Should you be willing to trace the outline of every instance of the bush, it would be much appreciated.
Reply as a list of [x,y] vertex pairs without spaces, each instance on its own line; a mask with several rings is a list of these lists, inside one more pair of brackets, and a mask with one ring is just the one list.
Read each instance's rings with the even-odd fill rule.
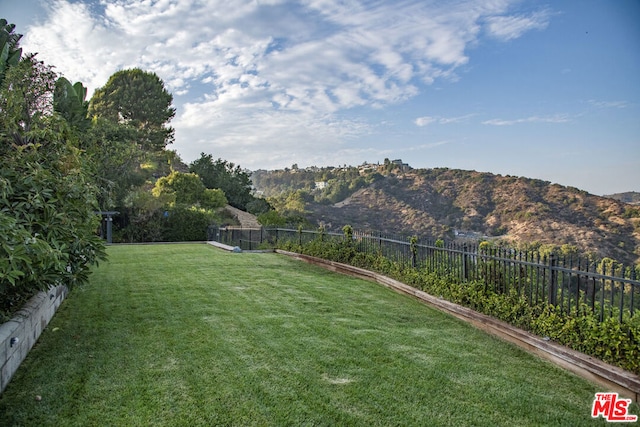
[[104,247],[96,232],[100,219],[94,212],[98,210],[96,200],[97,188],[90,182],[86,158],[82,156],[78,146],[79,137],[64,117],[53,110],[62,104],[54,102],[61,93],[54,90],[57,77],[52,68],[30,55],[11,64],[3,62],[2,66],[11,65],[3,70],[4,80],[0,86],[0,202],[0,316],[5,321],[29,297],[52,286],[63,285],[70,287],[88,280],[90,266],[105,256]]
[[207,238],[207,228],[216,222],[216,216],[212,211],[194,207],[188,207],[183,205],[179,205],[168,210],[163,226],[163,240],[168,241],[205,241]]
[[201,207],[209,210],[221,208],[227,205],[228,201],[223,191],[219,189],[205,189],[201,197],[200,203]]
[[43,153],[38,146],[26,146],[22,150],[5,154],[0,172],[0,294],[0,317],[5,320],[31,296],[51,286],[64,285],[71,287],[88,279],[90,265],[105,257],[104,246],[95,233],[101,219],[96,215],[95,190],[86,180],[75,152],[68,147],[58,147],[61,151]]

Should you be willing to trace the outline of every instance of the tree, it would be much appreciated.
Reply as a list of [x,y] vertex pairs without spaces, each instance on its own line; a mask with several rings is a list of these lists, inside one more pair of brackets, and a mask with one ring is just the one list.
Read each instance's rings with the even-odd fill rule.
[[247,212],[249,212],[255,215],[259,215],[268,212],[273,209],[273,208],[267,200],[263,198],[257,198],[257,197],[247,204],[246,208]]
[[224,192],[229,202],[229,204],[239,209],[246,210],[249,202],[253,201],[254,197],[251,194],[251,184],[250,175],[234,164],[221,159],[214,161],[212,155],[201,153],[201,157],[193,162],[189,167],[190,172],[196,173],[202,180],[206,188],[219,188]]
[[175,116],[175,109],[171,106],[173,99],[172,95],[166,90],[162,81],[155,73],[146,72],[140,69],[130,69],[117,72],[110,77],[105,86],[96,90],[89,104],[89,113],[91,117],[103,118],[115,123],[128,125],[137,130],[138,134],[137,143],[140,149],[149,152],[160,151],[173,142],[174,134],[174,129],[166,125]]
[[223,191],[219,189],[205,189],[200,201],[200,205],[205,209],[211,210],[221,208],[227,205],[228,201]]
[[135,143],[137,133],[135,129],[130,126],[110,122],[104,119],[94,118],[89,128],[79,143],[91,168],[91,172],[99,189],[98,199],[101,210],[112,210],[118,207],[122,207],[125,198],[131,190],[144,184],[145,178],[140,168],[143,155]]
[[193,173],[183,173],[175,171],[170,174],[157,180],[152,192],[154,196],[158,197],[163,194],[172,194],[175,199],[175,203],[179,204],[194,205],[203,197],[205,186],[197,175]]
[[266,227],[284,227],[287,223],[287,218],[281,215],[275,210],[272,210],[258,215],[258,220],[260,224]]
[[[175,111],[171,106],[172,98],[157,75],[137,69],[119,71],[112,75],[105,86],[97,90],[87,106],[91,124],[83,139],[81,148],[85,150],[92,162],[95,179],[101,189],[100,198],[100,205],[103,210],[118,210],[126,207],[123,202],[129,193],[145,183],[155,171],[144,167],[145,163],[154,164],[165,152],[164,147],[173,140],[173,129],[167,126],[167,122],[174,116]],[[85,90],[83,86],[59,80],[56,86],[59,103],[54,104],[62,111],[66,111],[72,122],[77,117],[82,127]]]
[[35,55],[29,55],[18,63],[7,70],[2,87],[3,94],[0,98],[0,123],[7,137],[14,143],[18,145],[25,145],[38,138],[37,133],[46,128],[46,122],[53,112],[53,92],[57,76],[51,67],[35,59]]
[[163,217],[168,205],[174,202],[175,198],[173,194],[162,194],[158,196],[154,196],[151,192],[141,189],[137,189],[129,192],[123,201],[121,216],[126,218],[126,225],[121,229],[122,237],[125,241],[134,242],[138,242],[159,241],[163,240]]
[[223,191],[216,189],[206,189],[199,176],[193,173],[183,173],[175,171],[170,174],[157,180],[152,192],[155,197],[170,196],[173,198],[173,203],[180,205],[197,205],[202,208],[209,210],[220,208],[226,205],[227,201]]
[[22,54],[22,50],[19,46],[19,42],[23,35],[14,33],[15,28],[15,24],[10,24],[4,19],[0,19],[0,84],[1,86],[7,71],[12,66],[18,65]]

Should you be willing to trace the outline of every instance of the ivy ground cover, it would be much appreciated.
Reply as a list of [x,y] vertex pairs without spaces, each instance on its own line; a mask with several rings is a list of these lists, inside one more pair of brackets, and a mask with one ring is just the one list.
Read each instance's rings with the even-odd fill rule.
[[414,300],[372,283],[340,275],[276,254],[228,253],[204,244],[109,246],[109,261],[97,267],[88,285],[74,289],[0,398],[0,425],[252,426],[349,425],[480,426],[579,425],[606,424],[602,419],[591,420],[591,404],[600,388]]

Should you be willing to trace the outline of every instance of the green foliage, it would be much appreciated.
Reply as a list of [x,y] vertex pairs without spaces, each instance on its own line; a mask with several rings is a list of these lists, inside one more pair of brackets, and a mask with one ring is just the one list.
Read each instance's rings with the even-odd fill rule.
[[640,313],[635,313],[633,317],[624,315],[621,323],[616,316],[608,317],[599,322],[597,315],[571,316],[562,311],[561,307],[545,306],[530,323],[530,329],[535,333],[542,336],[547,336],[554,340],[584,353],[591,355],[611,364],[617,365],[631,372],[640,373]]
[[[431,294],[468,307],[534,333],[540,336],[547,336],[556,342],[620,367],[634,373],[640,373],[640,313],[636,313],[633,318],[625,315],[622,322],[618,321],[617,315],[605,318],[601,323],[598,318],[598,313],[592,314],[585,307],[578,312],[590,314],[568,314],[566,309],[545,304],[531,305],[525,296],[520,294],[514,289],[501,293],[494,292],[482,283],[473,281],[461,284],[449,278],[438,276],[432,273],[422,274],[418,273],[418,278],[411,284]],[[412,269],[400,271],[395,277],[402,280],[412,276]]]
[[279,226],[281,227],[287,225],[287,219],[276,211],[272,210],[259,215],[258,215],[257,219],[260,224],[266,227]]
[[[2,230],[0,241],[0,310],[6,317],[26,298],[53,285],[62,284],[70,286],[87,281],[90,265],[104,257],[103,244],[94,233],[100,219],[95,215],[95,192],[79,167],[70,169],[68,163],[80,159],[66,147],[59,147],[61,158],[54,162],[48,162],[37,147],[28,147],[3,158],[3,167],[0,172],[2,191],[0,195],[0,223]],[[46,156],[51,157],[54,153],[48,152]]]
[[279,197],[270,198],[269,202],[275,207],[277,211],[285,215],[292,213],[305,214],[307,204],[313,199],[309,192],[305,190],[298,190],[286,193]]
[[266,213],[273,209],[271,205],[266,199],[262,198],[256,198],[247,204],[246,208],[247,212],[252,213],[250,214],[258,215]]
[[89,113],[91,117],[103,118],[113,123],[126,125],[136,130],[136,143],[143,151],[154,152],[164,149],[166,145],[173,142],[174,129],[166,125],[175,116],[175,109],[171,106],[173,99],[172,95],[165,89],[163,81],[154,73],[146,72],[140,69],[130,69],[117,72],[110,77],[105,86],[96,90],[89,104]]
[[347,198],[352,192],[349,187],[348,183],[344,181],[334,181],[329,185],[327,194],[324,197],[328,203],[334,204],[339,202]]
[[[106,85],[96,91],[88,106],[91,124],[88,130],[81,140],[81,147],[86,153],[91,162],[94,178],[100,190],[99,201],[102,210],[114,210],[122,212],[122,216],[117,218],[116,227],[125,227],[129,225],[128,220],[131,212],[126,212],[125,199],[130,192],[152,182],[154,178],[169,173],[169,168],[180,163],[177,155],[163,148],[173,140],[173,129],[166,124],[175,115],[175,110],[171,107],[172,95],[165,90],[163,82],[154,74],[135,69],[120,71],[111,76]],[[80,112],[87,104],[80,102],[84,95],[84,89],[81,84],[70,85],[58,80],[58,97],[61,111],[68,109],[78,112],[71,117],[82,116]]]
[[203,241],[207,240],[207,228],[218,221],[217,216],[210,210],[199,208],[194,206],[176,205],[168,210],[163,225],[163,241]]
[[163,194],[156,197],[148,191],[142,189],[138,189],[130,192],[123,202],[123,206],[126,210],[125,215],[128,222],[126,226],[116,232],[115,241],[130,242],[148,242],[163,241],[163,236],[164,213],[169,205],[175,202],[175,196],[172,194]]
[[0,98],[0,124],[5,135],[10,138],[10,142],[17,145],[26,145],[39,139],[45,142],[40,132],[47,132],[47,125],[51,120],[49,113],[52,109],[52,96],[57,76],[53,71],[51,66],[47,66],[32,55],[25,58],[15,65],[9,68],[5,75],[5,79],[1,88],[2,94]]
[[7,71],[10,67],[18,65],[20,61],[22,53],[22,50],[19,46],[19,42],[22,37],[21,34],[14,33],[15,28],[15,24],[9,24],[6,19],[0,19],[0,86],[2,85]]
[[221,189],[210,189],[206,188],[203,193],[199,202],[201,207],[207,209],[212,210],[224,207],[229,203],[224,193]]
[[88,117],[88,101],[86,101],[87,89],[80,81],[72,85],[66,78],[61,77],[56,81],[53,102],[53,106],[54,110],[62,115],[70,126],[80,132],[85,132],[90,125],[90,121]]
[[91,166],[91,171],[99,191],[99,205],[102,210],[120,210],[124,205],[124,200],[131,189],[139,187],[145,183],[145,176],[140,168],[140,164],[145,157],[144,153],[139,150],[136,141],[137,130],[130,126],[110,122],[104,119],[94,118],[90,127],[80,144]]
[[628,219],[633,218],[640,218],[640,208],[632,207],[625,207],[625,211],[624,212],[623,217]]
[[342,229],[342,230],[344,234],[344,240],[349,244],[351,244],[353,240],[353,228],[349,225],[345,225]]
[[223,191],[230,205],[242,210],[247,210],[247,205],[255,199],[251,194],[251,182],[249,173],[244,171],[233,163],[221,159],[213,160],[213,156],[209,154],[201,153],[201,157],[193,162],[189,167],[189,171],[198,175],[202,180],[205,187],[210,189],[217,188]]
[[223,221],[216,212],[227,204],[224,194],[220,189],[206,189],[197,175],[192,173],[183,173],[175,171],[167,176],[159,179],[151,192],[143,189],[130,192],[125,201],[129,224],[121,231],[121,239],[125,241],[137,242],[144,241],[181,241],[206,240],[206,231],[208,226]]
[[6,318],[30,296],[51,286],[63,284],[70,287],[87,281],[90,266],[104,257],[104,247],[95,232],[100,220],[95,214],[97,190],[87,172],[85,160],[76,146],[77,142],[68,124],[62,117],[52,113],[51,102],[56,77],[49,67],[29,56],[7,71],[0,93],[0,126],[6,133],[0,135],[0,232],[0,317]]
[[203,197],[205,188],[203,183],[197,175],[193,173],[183,173],[175,171],[170,174],[157,180],[152,192],[155,197],[167,194],[173,195],[177,204],[187,204],[191,205],[197,203]]
[[173,198],[173,203],[180,205],[198,205],[203,208],[210,209],[215,209],[223,207],[227,204],[227,200],[222,189],[206,189],[199,176],[193,173],[185,173],[174,171],[168,175],[157,180],[152,192],[153,195],[157,197],[168,196]]
[[[346,166],[338,168],[332,167],[297,169],[296,168],[272,171],[253,171],[252,178],[256,188],[263,192],[266,197],[273,197],[280,196],[301,190],[310,195],[307,201],[322,204],[331,204],[339,202],[351,195],[356,191],[370,184],[383,178],[383,176],[373,170],[363,171],[362,175],[358,167]],[[315,183],[324,183],[319,188]]]

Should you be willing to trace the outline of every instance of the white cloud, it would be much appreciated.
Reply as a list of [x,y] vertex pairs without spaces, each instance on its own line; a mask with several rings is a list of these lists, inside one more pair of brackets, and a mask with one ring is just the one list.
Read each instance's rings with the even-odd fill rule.
[[414,122],[417,126],[422,127],[426,126],[437,121],[437,118],[432,117],[428,116],[427,116],[416,118]]
[[346,149],[345,142],[370,133],[372,127],[363,121],[342,119],[330,114],[319,115],[312,111],[273,110],[268,103],[246,105],[244,98],[238,97],[220,104],[217,100],[205,103],[189,103],[184,105],[184,113],[178,117],[175,123],[177,142],[174,147],[187,159],[194,159],[202,152],[211,153],[215,156],[225,153],[222,157],[236,161],[240,159],[243,167],[252,168],[263,167],[267,163],[273,166],[282,166],[294,163],[305,164],[332,164],[326,162],[339,160],[341,151]]
[[[48,20],[30,28],[22,44],[26,51],[39,51],[39,58],[52,65],[70,80],[83,82],[91,92],[106,83],[110,75],[121,69],[137,67],[157,73],[176,97],[178,115],[173,124],[176,129],[176,148],[187,161],[202,151],[229,157],[242,152],[243,163],[275,165],[283,159],[309,157],[321,158],[340,152],[349,139],[369,133],[372,126],[362,121],[344,119],[344,112],[358,107],[379,108],[405,101],[419,94],[424,84],[430,84],[439,79],[455,79],[457,69],[469,61],[466,51],[482,34],[483,25],[498,39],[510,40],[532,29],[544,28],[550,16],[545,11],[525,15],[509,15],[513,0],[463,0],[441,4],[419,0],[366,2],[357,0],[305,0],[298,2],[283,0],[161,0],[153,1],[123,0],[92,3],[52,0],[48,5]],[[416,118],[415,125],[424,126],[432,120],[444,124],[464,118]]]
[[468,114],[463,116],[451,117],[445,117],[435,116],[437,117],[426,116],[417,118],[414,122],[417,126],[421,127],[426,126],[433,123],[444,124],[458,123],[463,122],[472,117],[476,114]]
[[493,119],[484,121],[481,123],[487,125],[502,126],[507,126],[524,123],[565,123],[570,121],[569,116],[564,114],[559,114],[552,116],[531,116],[526,118],[514,119],[510,120],[498,119]]
[[547,11],[538,11],[527,15],[505,16],[491,16],[486,19],[487,29],[492,36],[505,41],[514,39],[520,37],[526,32],[533,30],[540,30],[544,29],[548,26],[551,13]]
[[589,104],[595,107],[602,108],[627,108],[630,104],[626,101],[600,101],[592,99],[588,101]]

